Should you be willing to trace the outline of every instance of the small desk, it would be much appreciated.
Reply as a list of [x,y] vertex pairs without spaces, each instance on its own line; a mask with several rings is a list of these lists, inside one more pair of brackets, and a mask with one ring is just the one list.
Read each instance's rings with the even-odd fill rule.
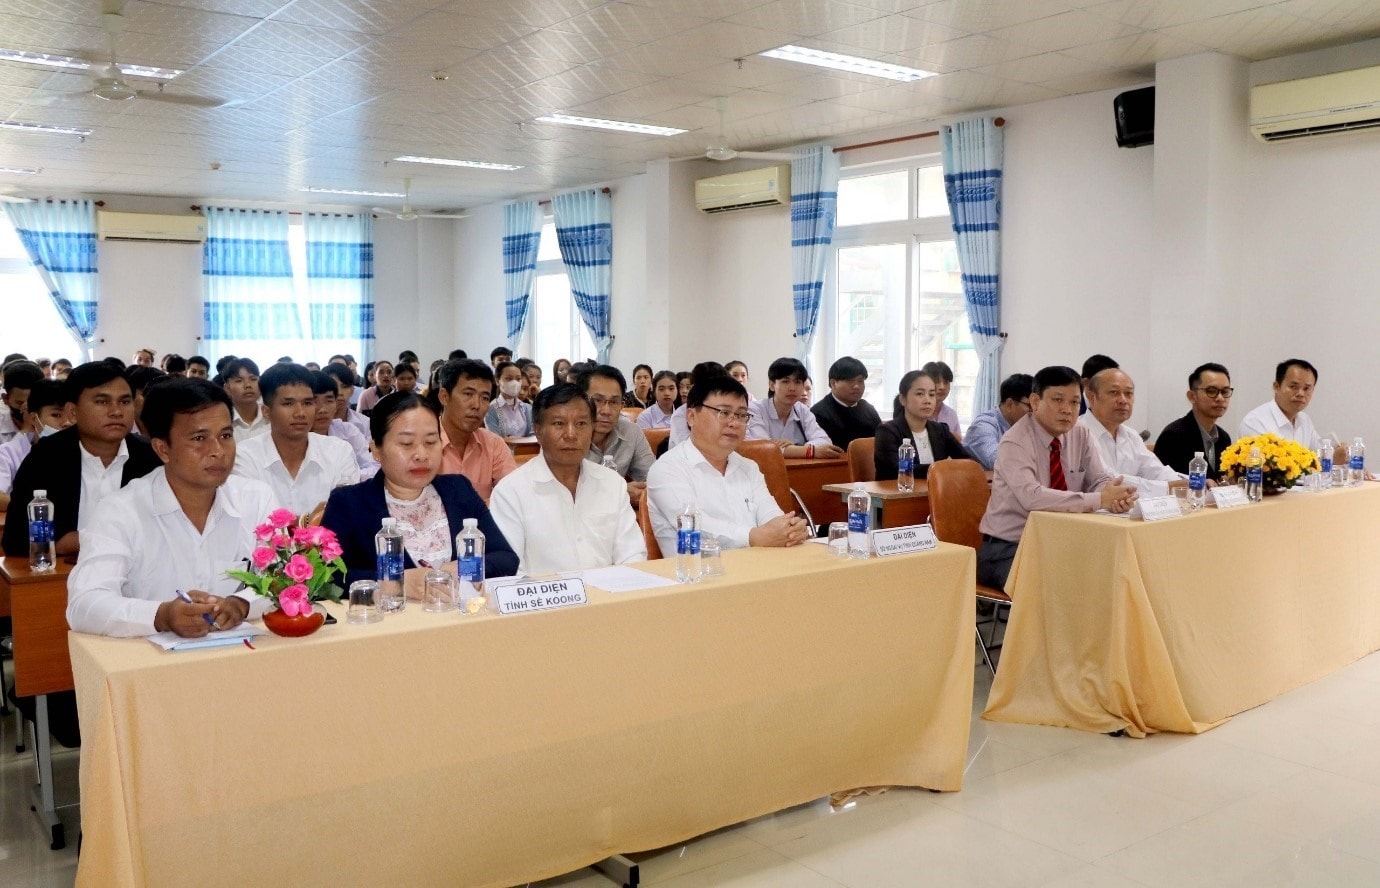
[[[899,491],[895,480],[885,481],[859,482],[870,496],[871,508],[871,528],[901,527],[928,522],[929,516],[928,486],[926,480],[917,478],[912,492]],[[833,520],[846,520],[846,500],[856,485],[852,483],[825,484],[823,491],[839,495],[840,517]]]
[[851,477],[847,458],[819,459],[789,458],[785,460],[789,486],[796,491],[818,525],[826,526],[833,521],[846,520],[846,508],[840,501],[823,489],[824,485],[845,482]]

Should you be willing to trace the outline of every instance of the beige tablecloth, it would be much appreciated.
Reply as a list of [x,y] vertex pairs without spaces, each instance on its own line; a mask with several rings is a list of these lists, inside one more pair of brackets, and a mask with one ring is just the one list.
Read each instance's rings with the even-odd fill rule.
[[1103,515],[1032,513],[1007,584],[1015,603],[984,718],[991,720],[1064,726],[1105,733],[1123,728],[1136,737],[1152,731],[1199,732],[1380,649],[1380,484],[1311,494],[1293,492],[1225,512],[1210,508],[1184,517],[1151,523]]
[[[613,854],[654,848],[844,789],[885,784],[960,789],[971,711],[974,554],[948,544],[933,553],[849,563],[812,544],[794,549],[726,552],[727,577],[693,586],[612,595],[594,589],[585,607],[502,617],[427,614],[415,606],[374,626],[330,625],[306,640],[261,638],[256,647],[170,654],[142,641],[70,636],[83,733],[81,781],[84,840],[78,885],[509,885],[573,870]],[[673,564],[658,561],[647,568],[669,576]]]

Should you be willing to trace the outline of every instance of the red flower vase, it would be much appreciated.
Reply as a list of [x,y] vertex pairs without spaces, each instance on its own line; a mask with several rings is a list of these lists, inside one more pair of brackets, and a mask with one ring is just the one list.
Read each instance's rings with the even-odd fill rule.
[[279,609],[275,608],[265,613],[263,619],[264,625],[274,634],[284,637],[302,637],[312,634],[324,624],[325,618],[325,613],[317,609],[306,615],[288,616]]

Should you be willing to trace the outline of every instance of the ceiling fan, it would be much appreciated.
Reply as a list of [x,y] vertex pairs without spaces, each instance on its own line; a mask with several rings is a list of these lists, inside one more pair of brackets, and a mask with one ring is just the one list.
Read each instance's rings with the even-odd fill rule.
[[121,102],[135,99],[204,108],[214,108],[226,105],[228,100],[216,97],[164,92],[164,83],[160,81],[155,90],[137,89],[125,80],[125,76],[140,76],[136,73],[128,73],[117,61],[117,39],[123,28],[123,16],[118,12],[104,12],[102,16],[102,24],[109,41],[109,63],[77,57],[55,58],[71,67],[80,69],[94,81],[90,89],[39,100],[40,105],[72,101],[90,96],[107,101]]
[[727,98],[720,97],[715,100],[719,118],[719,128],[717,140],[706,146],[705,152],[701,154],[671,158],[672,162],[707,159],[721,162],[739,159],[789,161],[793,158],[790,153],[740,151],[728,146],[725,134],[725,122],[727,106]]
[[437,219],[461,219],[468,218],[468,214],[462,213],[448,213],[444,212],[436,213],[418,212],[411,206],[410,195],[411,177],[403,178],[404,190],[404,198],[403,205],[400,210],[394,210],[390,208],[373,207],[372,212],[379,214],[392,216],[402,221],[413,221],[420,218]]

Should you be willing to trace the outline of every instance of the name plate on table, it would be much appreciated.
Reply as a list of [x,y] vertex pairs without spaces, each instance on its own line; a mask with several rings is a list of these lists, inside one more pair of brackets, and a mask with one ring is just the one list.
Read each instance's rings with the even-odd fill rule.
[[563,579],[533,580],[501,585],[494,588],[494,594],[498,602],[500,614],[510,614],[563,608],[587,604],[587,597],[583,580],[571,578]]
[[922,524],[904,527],[874,530],[871,534],[873,549],[879,557],[933,550],[937,548],[937,539],[931,526],[927,524]]
[[1249,502],[1244,491],[1237,485],[1223,485],[1213,488],[1210,492],[1217,508],[1224,509],[1247,505]]
[[1181,517],[1182,513],[1176,496],[1170,496],[1150,497],[1139,500],[1138,505],[1142,519],[1146,522]]

